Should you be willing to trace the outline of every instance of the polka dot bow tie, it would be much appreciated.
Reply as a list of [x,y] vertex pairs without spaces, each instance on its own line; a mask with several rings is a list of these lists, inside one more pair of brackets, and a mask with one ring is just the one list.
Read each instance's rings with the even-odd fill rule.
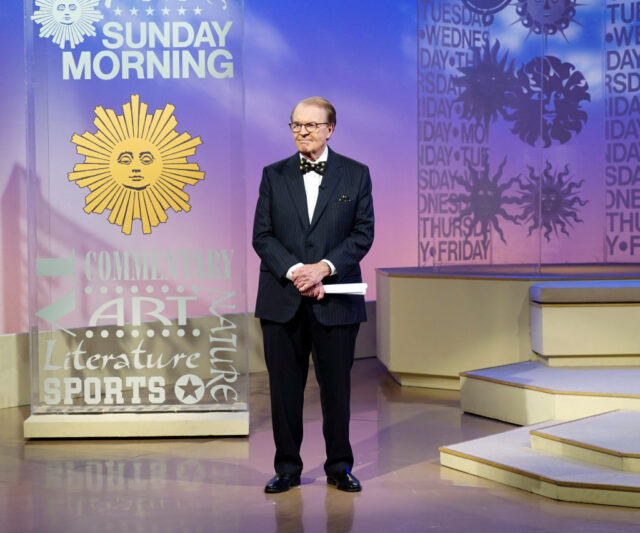
[[322,176],[325,172],[326,168],[326,162],[312,163],[306,159],[302,159],[300,163],[300,169],[303,174],[313,171]]

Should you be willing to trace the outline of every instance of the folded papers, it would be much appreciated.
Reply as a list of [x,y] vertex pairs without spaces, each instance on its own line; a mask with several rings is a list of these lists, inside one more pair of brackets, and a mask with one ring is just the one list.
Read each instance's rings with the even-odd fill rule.
[[344,284],[336,284],[324,285],[325,294],[337,294],[360,295],[365,295],[368,285],[365,283],[346,283]]

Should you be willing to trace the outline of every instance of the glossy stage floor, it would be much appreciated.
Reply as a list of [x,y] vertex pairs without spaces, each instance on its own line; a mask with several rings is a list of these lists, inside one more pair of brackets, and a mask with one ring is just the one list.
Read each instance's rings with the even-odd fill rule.
[[265,495],[262,488],[272,473],[272,445],[266,374],[254,374],[251,381],[251,434],[250,438],[57,441],[22,441],[22,422],[28,415],[28,408],[0,409],[0,532],[51,532],[184,533],[213,532],[307,532],[503,532],[592,532],[639,531],[640,510],[558,502],[443,467],[439,463],[438,447],[512,429],[509,424],[461,413],[458,392],[399,387],[376,359],[357,360],[353,368],[352,437],[356,459],[354,472],[363,483],[363,493],[347,494],[328,486],[321,467],[324,456],[317,386],[311,372],[306,400],[305,439],[302,453],[306,464],[301,487],[279,495]]

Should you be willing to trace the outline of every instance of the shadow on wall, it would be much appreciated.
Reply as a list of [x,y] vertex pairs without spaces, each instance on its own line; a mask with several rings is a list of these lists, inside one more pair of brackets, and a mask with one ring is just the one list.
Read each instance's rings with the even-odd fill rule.
[[28,328],[28,276],[26,186],[26,170],[22,167],[16,164],[11,171],[7,185],[0,200],[0,221],[2,249],[2,253],[0,257],[2,277],[0,287],[2,296],[3,322],[1,326],[0,333],[11,333],[26,332]]
[[[29,292],[28,287],[29,281],[28,252],[29,248],[27,224],[28,216],[27,211],[28,197],[26,168],[16,164],[12,170],[6,187],[0,200],[0,226],[2,230],[2,278],[1,282],[3,314],[4,319],[0,333],[10,334],[29,331]],[[108,244],[95,236],[51,206],[38,187],[37,198],[32,200],[36,210],[36,223],[37,257],[68,256],[74,251],[78,257],[83,257],[89,249],[87,243],[97,249],[108,249]],[[57,282],[55,278],[42,278],[37,284],[37,301],[41,306],[49,300],[56,289]],[[84,299],[80,298],[80,306],[86,306]],[[88,310],[83,308],[81,311],[85,317]]]

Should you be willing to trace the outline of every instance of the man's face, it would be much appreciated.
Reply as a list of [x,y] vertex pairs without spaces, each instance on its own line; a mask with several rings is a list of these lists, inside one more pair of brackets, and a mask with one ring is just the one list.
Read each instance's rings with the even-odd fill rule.
[[[334,125],[330,124],[321,124],[314,132],[308,132],[305,126],[298,132],[293,133],[294,139],[299,152],[306,157],[314,161],[322,154],[331,135],[334,129]],[[299,104],[295,109],[292,115],[292,122],[297,122],[301,124],[306,124],[311,122],[320,123],[327,122],[327,112],[321,107],[315,105]]]
[[119,143],[112,152],[109,166],[113,179],[120,185],[132,190],[143,190],[156,183],[163,170],[162,159],[157,147],[148,141],[137,138],[131,138]]

